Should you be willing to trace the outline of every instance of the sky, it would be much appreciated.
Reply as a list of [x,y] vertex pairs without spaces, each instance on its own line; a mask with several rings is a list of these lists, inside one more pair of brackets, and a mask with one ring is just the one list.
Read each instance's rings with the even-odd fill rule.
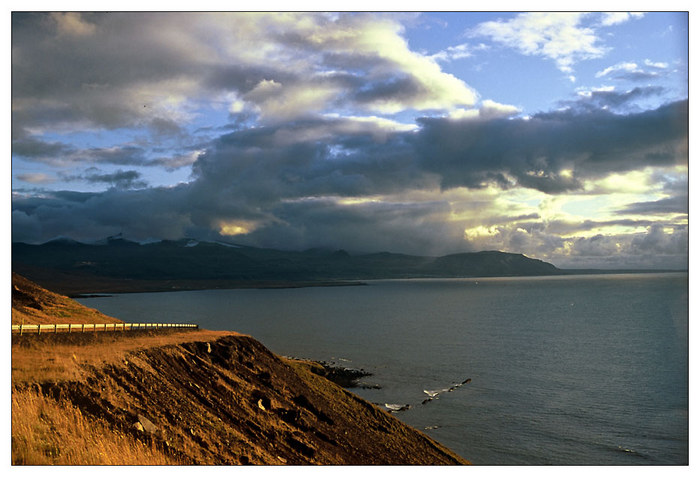
[[118,234],[135,241],[192,238],[292,250],[320,247],[358,253],[384,251],[432,256],[486,250],[520,253],[566,268],[688,268],[688,14],[684,12],[537,12],[241,13],[155,12],[16,12],[11,15],[12,240],[37,244],[60,236],[87,242]]

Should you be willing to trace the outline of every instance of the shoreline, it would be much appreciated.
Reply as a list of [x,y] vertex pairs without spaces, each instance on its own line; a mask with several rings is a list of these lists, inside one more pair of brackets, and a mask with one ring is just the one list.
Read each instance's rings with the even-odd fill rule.
[[358,286],[366,286],[367,282],[359,281],[240,281],[216,280],[186,281],[175,280],[157,281],[140,281],[125,280],[127,281],[104,282],[92,287],[70,284],[61,286],[56,284],[53,288],[63,289],[63,293],[67,296],[74,299],[102,298],[111,296],[115,294],[152,293],[211,290],[242,289],[283,289],[325,287]]
[[200,280],[174,279],[151,280],[147,279],[123,279],[103,277],[83,277],[57,276],[51,277],[43,276],[31,278],[37,283],[46,288],[75,299],[102,298],[118,294],[176,292],[183,291],[250,289],[285,289],[323,287],[367,286],[370,282],[388,280],[473,279],[485,280],[490,279],[546,279],[605,276],[622,275],[689,274],[686,270],[566,270],[565,273],[553,275],[519,275],[485,276],[416,276],[337,280],[250,280],[204,279]]
[[[158,332],[136,338],[120,335],[71,336],[69,341],[60,346],[45,338],[29,347],[13,341],[13,432],[12,465],[294,465],[462,465],[471,463],[427,434],[403,422],[325,377],[326,368],[317,362],[297,360],[276,355],[252,337],[232,332],[197,331],[164,336]],[[47,442],[57,451],[48,455],[40,444]],[[90,452],[96,444],[109,448],[111,452]],[[48,364],[49,368],[32,366],[38,361]],[[65,361],[72,363],[71,370],[59,365]],[[49,416],[51,425],[45,425],[41,416]],[[104,344],[110,349],[105,360]]]

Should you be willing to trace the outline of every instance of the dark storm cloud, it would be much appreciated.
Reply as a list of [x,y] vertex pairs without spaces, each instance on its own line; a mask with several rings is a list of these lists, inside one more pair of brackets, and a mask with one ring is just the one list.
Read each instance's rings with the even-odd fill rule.
[[[54,127],[62,125],[88,124],[109,129],[146,124],[164,112],[147,108],[155,105],[144,103],[145,90],[157,94],[162,91],[150,86],[165,82],[171,85],[173,81],[196,73],[197,58],[189,55],[175,43],[176,37],[168,38],[166,29],[159,29],[159,23],[164,22],[168,28],[177,28],[188,16],[151,15],[140,13],[122,12],[118,14],[102,13],[63,14],[59,13],[13,13],[12,75],[13,95],[13,125],[18,134],[26,128],[39,125]],[[72,14],[71,21],[65,19]]]
[[631,244],[633,248],[641,253],[676,254],[680,254],[687,253],[688,247],[688,240],[687,227],[679,232],[681,233],[668,234],[664,233],[664,224],[652,224],[649,228],[646,234],[638,236],[633,239]]
[[121,189],[143,188],[148,185],[146,181],[142,180],[139,172],[131,170],[126,171],[120,170],[109,173],[104,173],[95,168],[88,168],[83,174],[64,178],[67,180],[79,180],[94,184],[108,184],[113,187]]
[[420,94],[427,94],[427,91],[417,82],[412,77],[405,75],[406,76],[389,78],[383,81],[376,82],[361,89],[354,95],[354,99],[360,103],[376,103],[389,99],[393,100],[413,97]]
[[348,120],[335,119],[322,121],[305,121],[278,126],[239,131],[222,137],[205,153],[200,155],[193,169],[198,181],[196,186],[217,191],[230,191],[249,200],[273,202],[286,198],[326,195],[355,196],[382,193],[397,192],[407,187],[420,188],[431,184],[431,179],[415,167],[415,153],[403,134],[389,134],[377,143],[374,125],[359,126]]
[[[311,200],[320,196],[356,196],[397,193],[406,190],[464,187],[480,188],[488,184],[504,188],[523,186],[552,193],[580,188],[583,180],[605,177],[608,173],[632,171],[649,166],[667,166],[687,163],[687,103],[678,103],[645,113],[622,115],[569,111],[522,120],[470,120],[424,119],[419,131],[388,133],[380,140],[373,136],[371,127],[349,131],[347,120],[311,121],[239,132],[224,136],[195,163],[197,179],[192,186],[193,195],[210,204],[235,204],[240,218],[259,219],[262,225],[244,238],[257,245],[298,247],[336,244],[345,248],[384,249],[414,253],[457,251],[470,247],[463,237],[463,225],[446,220],[452,210],[445,202],[427,209],[403,207],[396,204],[343,206],[330,201]],[[653,222],[643,220],[587,221],[580,223],[535,223],[536,216],[509,217],[501,213],[502,222],[517,221],[517,225],[499,228],[496,242],[476,242],[476,247],[526,251],[541,256],[563,246],[562,234],[586,232],[601,227],[649,227]],[[590,265],[596,245],[609,252],[611,244],[624,243],[624,237],[618,236],[610,241],[580,241],[576,257]],[[559,175],[561,168],[572,169],[574,177]]]
[[74,152],[74,148],[66,144],[58,142],[48,142],[29,137],[12,142],[12,153],[23,158],[32,159],[36,158],[40,159],[53,158],[58,158]]
[[90,164],[164,167],[170,171],[190,164],[194,161],[191,150],[172,157],[148,158],[146,149],[139,146],[122,146],[106,148],[88,148],[80,149],[68,144],[57,142],[47,142],[32,138],[26,138],[12,142],[12,153],[17,157],[30,161],[38,162],[55,165],[73,165],[77,164],[86,165]]
[[179,155],[167,157],[158,157],[148,161],[145,165],[152,166],[159,166],[164,168],[168,171],[173,171],[184,167],[191,166],[196,159],[198,152],[194,151],[186,151]]
[[185,132],[179,124],[173,120],[164,118],[157,117],[152,119],[148,125],[148,127],[156,137],[161,136],[176,136],[185,134]]
[[34,139],[29,138],[13,142],[12,153],[29,161],[35,161],[50,164],[69,164],[73,163],[88,164],[140,165],[148,165],[149,161],[146,157],[144,149],[137,146],[126,146],[107,148],[93,148],[79,149],[73,146],[57,142],[50,143]]
[[185,191],[180,187],[133,190],[110,189],[100,193],[44,192],[39,196],[13,197],[12,225],[13,241],[42,242],[57,236],[67,236],[77,240],[89,241],[122,232],[128,237],[140,239],[152,238],[181,238],[189,233],[191,225]]
[[[581,180],[603,177],[612,172],[623,172],[651,166],[667,166],[685,163],[687,103],[678,103],[654,111],[625,116],[602,113],[573,114],[569,112],[538,116],[528,120],[519,119],[482,121],[474,120],[423,119],[420,131],[387,133],[379,141],[371,125],[359,126],[343,119],[303,121],[277,126],[238,131],[220,138],[194,163],[194,171],[199,183],[213,190],[234,190],[242,197],[273,202],[283,198],[329,195],[352,196],[393,193],[405,189],[421,189],[439,184],[445,189],[460,187],[479,188],[491,184],[506,188],[520,186],[551,193],[560,193],[581,188]],[[572,176],[561,175],[563,168],[573,171]]]
[[157,29],[161,22],[174,27],[187,21],[188,16],[152,15],[140,13],[122,12],[118,14],[102,13],[91,13],[77,14],[76,21],[94,27],[87,34],[61,33],[61,14],[13,13],[13,20],[23,20],[13,25],[13,82],[17,97],[33,96],[49,97],[93,91],[98,92],[138,81],[154,81],[175,77],[183,72],[183,66],[190,58],[183,56],[183,51],[178,52],[175,44],[160,35],[163,31]]
[[[464,225],[447,221],[451,210],[442,201],[422,207],[397,203],[344,205],[331,198],[349,198],[461,187],[479,188],[489,184],[506,189],[519,185],[552,193],[578,189],[583,180],[605,177],[608,173],[638,170],[645,167],[687,164],[687,101],[643,113],[624,115],[563,112],[536,116],[529,120],[473,120],[423,119],[419,131],[403,131],[373,123],[334,118],[299,121],[238,131],[222,136],[194,161],[192,182],[174,188],[109,191],[79,202],[47,197],[41,206],[29,211],[16,206],[18,234],[34,218],[42,224],[43,240],[56,235],[85,234],[84,230],[108,230],[110,225],[139,232],[138,238],[183,236],[194,231],[217,230],[222,221],[247,221],[255,225],[247,236],[238,238],[256,244],[324,245],[346,236],[357,238],[357,245],[368,249],[389,249],[387,237],[402,237],[404,250],[396,246],[391,250],[415,253],[438,248],[440,242],[447,249],[463,240]],[[144,217],[144,210],[169,220],[146,220],[138,225],[128,225],[127,216]],[[590,222],[579,225],[577,230],[615,224]],[[508,243],[526,239],[514,229]],[[572,178],[558,174],[564,167],[573,171]],[[552,224],[555,231],[565,233],[564,225]],[[541,243],[552,242],[542,232]],[[60,215],[60,220],[52,218],[48,211]]]
[[[687,100],[638,114],[618,115],[606,112],[575,112],[570,110],[536,115],[529,120],[521,119],[485,121],[434,119],[422,119],[422,131],[411,140],[423,169],[440,174],[443,188],[462,186],[473,187],[483,186],[500,174],[512,175],[520,185],[550,193],[556,193],[579,189],[583,179],[604,177],[607,173],[635,170],[650,166],[666,166],[687,163]],[[573,176],[561,175],[561,170],[573,170]]]
[[245,94],[253,90],[261,81],[268,80],[273,80],[280,83],[286,83],[292,81],[299,81],[300,78],[289,72],[281,71],[279,67],[260,65],[246,65],[225,64],[221,65],[215,65],[204,72],[203,84],[208,87],[214,90],[223,90],[236,91],[242,94]]
[[132,146],[125,146],[116,148],[95,148],[85,149],[75,154],[80,157],[80,162],[87,163],[99,163],[121,165],[142,165],[147,162],[143,148]]
[[627,112],[634,111],[636,107],[635,102],[641,100],[654,97],[659,97],[666,92],[665,88],[656,86],[647,86],[643,87],[636,87],[628,91],[621,92],[613,90],[609,91],[605,90],[592,91],[585,95],[579,96],[576,100],[570,101],[560,101],[562,106],[584,111],[598,111],[604,108],[609,108],[614,111],[623,112]]
[[677,227],[673,234],[664,233],[664,224],[653,224],[648,227],[646,232],[634,234],[630,236],[621,235],[596,235],[592,237],[575,239],[572,245],[571,256],[569,262],[573,267],[604,267],[608,264],[623,263],[629,268],[687,269],[688,237],[687,227]]
[[688,196],[679,196],[662,199],[655,201],[632,203],[617,211],[617,214],[626,215],[632,214],[647,215],[664,215],[676,213],[681,214],[688,214]]
[[[329,201],[310,201],[279,204],[275,209],[275,214],[279,219],[265,228],[253,232],[247,239],[267,247],[300,249],[312,247],[340,248],[355,252],[372,252],[383,251],[420,253],[426,255],[440,254],[446,251],[463,251],[470,246],[463,241],[463,232],[459,227],[444,220],[449,212],[449,204],[442,202],[403,204],[370,203],[346,207]],[[440,242],[435,240],[435,235],[440,236]]]

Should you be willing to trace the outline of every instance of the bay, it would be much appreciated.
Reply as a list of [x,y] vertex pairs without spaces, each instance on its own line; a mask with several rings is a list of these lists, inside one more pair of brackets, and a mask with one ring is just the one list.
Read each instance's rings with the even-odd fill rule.
[[[252,335],[277,354],[327,361],[373,373],[362,381],[381,389],[352,389],[355,393],[381,406],[387,403],[412,406],[394,416],[427,433],[477,465],[683,465],[688,464],[688,273],[668,273],[518,278],[381,280],[363,286],[280,289],[249,289],[127,294],[79,300],[84,304],[129,322],[192,322],[211,330],[232,330]],[[470,382],[425,403],[426,390],[446,389],[469,378]]]

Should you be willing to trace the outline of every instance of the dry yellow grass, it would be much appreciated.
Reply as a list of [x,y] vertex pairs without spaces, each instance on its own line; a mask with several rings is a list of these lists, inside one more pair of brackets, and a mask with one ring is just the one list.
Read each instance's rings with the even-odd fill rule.
[[80,380],[86,365],[100,367],[106,364],[122,363],[127,352],[135,350],[194,341],[213,341],[220,337],[238,333],[227,331],[218,331],[198,330],[177,332],[155,331],[146,333],[140,332],[110,332],[86,333],[84,337],[77,333],[69,337],[76,341],[68,341],[67,335],[45,335],[40,338],[36,336],[16,337],[12,349],[12,381],[13,385],[71,380]]
[[38,392],[36,383],[81,380],[88,366],[100,367],[106,364],[123,363],[127,353],[134,350],[200,340],[209,341],[236,333],[201,330],[178,332],[110,332],[87,336],[73,335],[76,342],[66,341],[66,336],[47,335],[43,337],[25,336],[12,346],[12,464],[17,465],[144,465],[177,465],[182,464],[154,447],[107,427],[104,422],[88,420],[75,406],[64,400],[57,401]]
[[[199,340],[212,341],[231,332],[213,332],[204,330],[185,331],[117,332],[103,332],[67,335],[13,336],[12,353],[12,463],[16,465],[160,465],[182,464],[154,447],[108,427],[106,423],[88,419],[71,403],[62,399],[56,400],[41,393],[36,385],[43,383],[58,383],[64,381],[81,381],[91,367],[99,368],[108,364],[123,363],[129,351]],[[118,323],[122,321],[81,305],[73,300],[46,290],[18,275],[13,273],[13,295],[12,324],[73,323]]]
[[121,320],[103,314],[97,310],[84,306],[69,298],[44,289],[33,282],[13,272],[12,277],[12,324],[64,324],[95,323],[123,323]]
[[[60,335],[24,336],[15,343],[12,404],[12,462],[16,465],[139,465],[324,464],[455,464],[467,462],[378,408],[310,371],[314,365],[280,359],[252,338],[231,333],[202,331],[144,335],[112,333],[88,337],[61,335],[69,342],[60,343]],[[82,364],[57,366],[68,354],[81,352]],[[32,369],[48,357],[55,366]]]
[[152,465],[175,465],[182,464],[170,456],[163,454],[156,447],[134,439],[127,435],[107,428],[100,422],[91,421],[82,414],[79,409],[66,402],[59,403],[31,390],[16,391],[12,392],[12,465],[141,465],[145,463]]

